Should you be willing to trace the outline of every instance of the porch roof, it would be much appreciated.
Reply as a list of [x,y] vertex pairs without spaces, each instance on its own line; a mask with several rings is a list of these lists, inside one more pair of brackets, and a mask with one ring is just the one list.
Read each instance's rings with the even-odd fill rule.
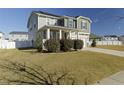
[[[45,25],[45,26],[39,29],[38,31],[45,30],[48,28],[49,28],[53,30],[58,30],[59,32],[60,29],[64,31],[71,31],[69,30],[74,31],[82,32],[82,30],[80,29],[71,28],[60,26],[55,26],[49,25]],[[83,31],[83,32],[88,33],[90,32]]]

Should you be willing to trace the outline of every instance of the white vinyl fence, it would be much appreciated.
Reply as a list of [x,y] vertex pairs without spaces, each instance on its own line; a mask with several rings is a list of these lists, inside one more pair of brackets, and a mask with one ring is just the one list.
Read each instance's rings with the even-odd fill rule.
[[[122,45],[123,44],[122,41],[96,41],[96,44],[99,45]],[[92,42],[93,41],[90,41],[90,45]]]
[[15,47],[15,42],[6,40],[0,40],[0,49],[14,49]]
[[25,48],[32,47],[32,42],[30,41],[14,41],[4,40],[0,40],[0,49],[8,49],[21,48]]
[[122,45],[122,41],[97,41],[97,45]]

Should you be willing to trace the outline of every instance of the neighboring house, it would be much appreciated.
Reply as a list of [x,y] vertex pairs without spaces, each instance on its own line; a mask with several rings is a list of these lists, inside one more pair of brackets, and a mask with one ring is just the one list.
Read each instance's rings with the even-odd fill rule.
[[28,40],[28,32],[12,32],[9,34],[9,38],[4,38],[4,35],[1,31],[0,34],[0,49],[8,49],[21,48],[27,48],[32,47],[32,42]]
[[105,41],[119,41],[119,40],[118,36],[114,35],[106,35],[102,37],[102,40]]
[[39,11],[36,11],[32,12],[28,20],[28,24],[27,24],[29,35],[29,40],[32,40],[30,41],[35,42],[36,38],[36,35],[38,31],[42,36],[43,42],[49,39],[79,39],[84,41],[84,46],[85,48],[88,44],[89,42],[89,37],[91,30],[91,22],[90,18],[82,16],[73,17],[67,16],[60,16],[44,12]]
[[0,40],[4,39],[4,33],[2,32],[0,32]]
[[106,35],[102,37],[101,40],[97,41],[96,40],[97,45],[122,45],[122,41],[120,41],[118,36],[114,35]]
[[9,40],[14,41],[27,41],[28,39],[28,32],[10,32],[9,35]]

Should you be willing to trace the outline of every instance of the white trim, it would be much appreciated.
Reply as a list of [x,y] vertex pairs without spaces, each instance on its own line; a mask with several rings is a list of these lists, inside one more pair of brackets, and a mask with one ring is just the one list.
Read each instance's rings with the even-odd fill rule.
[[47,28],[47,40],[50,39],[50,30],[51,29]]
[[60,28],[59,33],[59,39],[62,39],[62,30]]

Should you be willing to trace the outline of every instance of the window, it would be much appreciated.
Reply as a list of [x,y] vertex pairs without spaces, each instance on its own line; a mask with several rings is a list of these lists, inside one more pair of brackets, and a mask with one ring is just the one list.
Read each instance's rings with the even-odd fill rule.
[[50,33],[50,37],[51,39],[55,39],[56,37],[56,32],[55,31],[51,31]]
[[49,20],[48,24],[51,25],[57,25],[57,19],[53,18],[49,18],[48,22]]
[[68,22],[69,27],[72,28],[73,26],[73,20],[71,19],[69,19]]
[[50,31],[50,38],[53,39],[59,39],[59,32],[55,31]]
[[81,29],[87,29],[87,22],[83,21],[81,23]]

